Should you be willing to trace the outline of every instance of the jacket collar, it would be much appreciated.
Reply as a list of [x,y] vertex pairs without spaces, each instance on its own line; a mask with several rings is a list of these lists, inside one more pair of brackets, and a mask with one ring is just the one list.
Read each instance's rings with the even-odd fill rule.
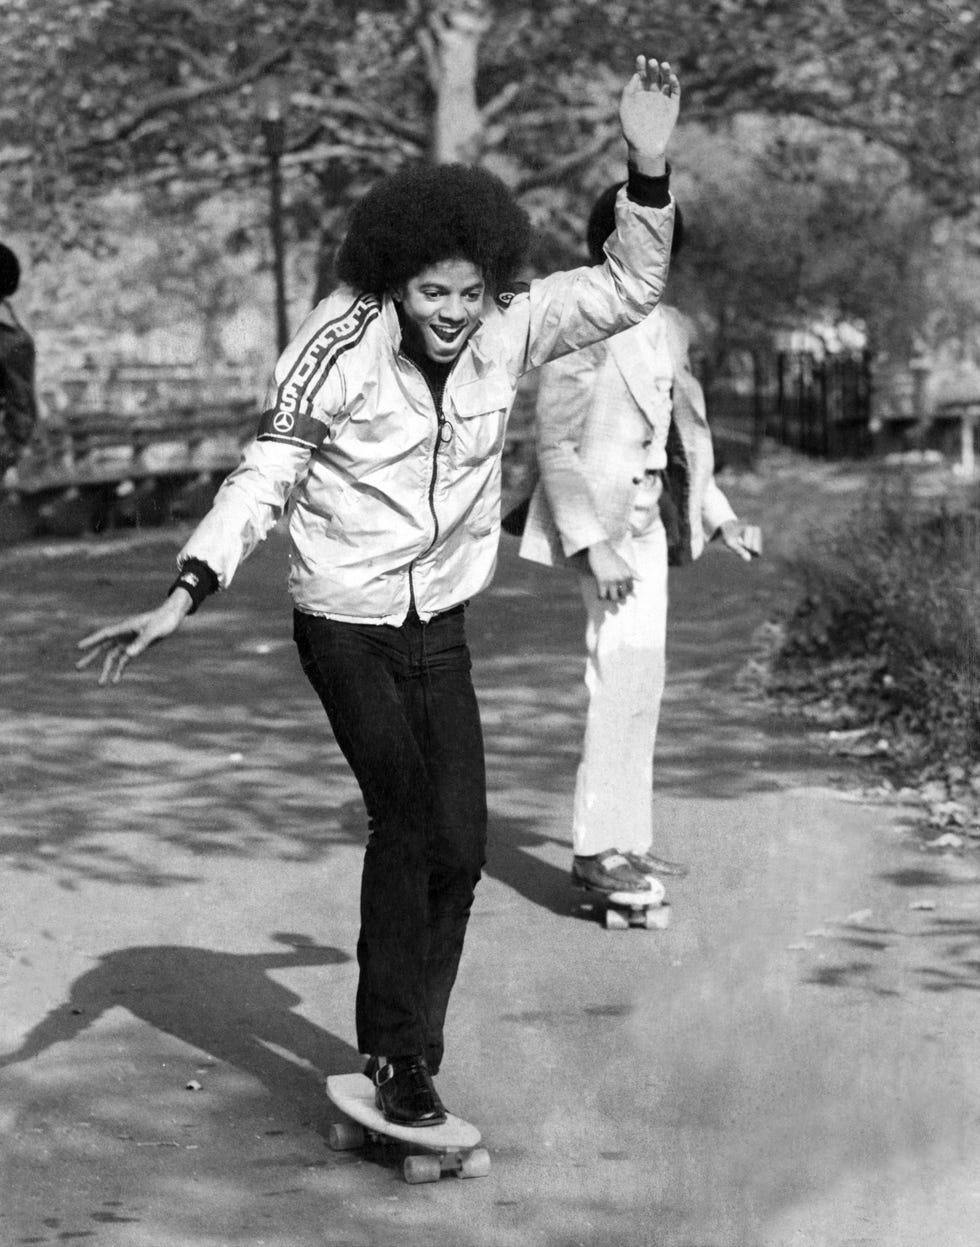
[[[481,379],[493,365],[493,354],[489,344],[493,331],[487,321],[492,321],[494,313],[488,296],[483,317],[463,348],[457,364],[457,371],[471,372]],[[381,302],[381,322],[395,354],[401,349],[402,332],[395,301],[390,295],[385,295]]]

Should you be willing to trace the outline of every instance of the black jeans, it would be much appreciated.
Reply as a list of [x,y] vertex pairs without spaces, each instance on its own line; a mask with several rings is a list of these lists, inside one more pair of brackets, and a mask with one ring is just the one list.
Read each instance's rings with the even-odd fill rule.
[[350,624],[294,612],[294,634],[303,668],[323,704],[337,741],[358,780],[368,813],[369,831],[361,883],[361,924],[357,951],[360,971],[356,1003],[357,1042],[362,1053],[392,1055],[425,1054],[434,1073],[442,1061],[444,1021],[461,954],[474,893],[485,859],[487,812],[483,739],[465,634],[464,608],[459,606],[423,624],[413,610],[402,626]]

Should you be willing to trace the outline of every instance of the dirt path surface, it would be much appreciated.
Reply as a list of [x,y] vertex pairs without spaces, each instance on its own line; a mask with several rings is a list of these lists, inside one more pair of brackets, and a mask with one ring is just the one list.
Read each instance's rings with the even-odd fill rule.
[[[716,550],[673,580],[669,681],[656,772],[662,853],[690,861],[690,878],[672,885],[669,931],[608,933],[570,911],[568,825],[583,706],[580,604],[567,578],[519,563],[508,538],[494,588],[471,607],[471,640],[487,735],[492,843],[450,1020],[450,1052],[438,1085],[450,1109],[480,1124],[494,1160],[489,1178],[409,1188],[385,1155],[329,1152],[323,1076],[359,1068],[352,1023],[358,873],[366,824],[358,795],[294,658],[284,583],[285,543],[277,534],[253,557],[235,585],[111,691],[72,671],[76,638],[124,609],[150,604],[167,585],[174,534],[101,546],[11,552],[2,561],[0,646],[2,911],[0,937],[0,1120],[4,1139],[0,1245],[91,1243],[95,1247],[627,1247],[973,1247],[980,1218],[980,881],[974,856],[924,855],[905,808],[861,803],[833,778],[840,769],[806,734],[745,700],[734,685],[755,628],[787,591],[776,559],[746,570]],[[793,486],[744,481],[733,490],[748,514],[767,519],[778,547],[795,517]]]

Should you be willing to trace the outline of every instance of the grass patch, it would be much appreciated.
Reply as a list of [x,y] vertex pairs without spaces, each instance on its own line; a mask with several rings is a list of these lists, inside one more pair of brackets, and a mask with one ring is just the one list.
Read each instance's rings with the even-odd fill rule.
[[786,624],[770,666],[770,691],[820,711],[824,723],[841,728],[872,726],[887,746],[883,751],[903,780],[972,771],[980,757],[980,491],[976,490],[959,505],[916,498],[908,481],[877,486],[833,532],[813,534],[789,562],[802,587],[801,599]]

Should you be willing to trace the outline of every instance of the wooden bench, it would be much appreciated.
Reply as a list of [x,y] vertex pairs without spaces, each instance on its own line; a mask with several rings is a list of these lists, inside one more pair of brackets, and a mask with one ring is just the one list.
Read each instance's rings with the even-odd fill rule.
[[259,414],[253,399],[240,399],[207,406],[198,405],[172,408],[168,411],[128,417],[105,411],[73,412],[53,424],[40,426],[18,467],[15,490],[26,496],[60,489],[142,480],[148,477],[192,475],[200,472],[229,471],[238,461],[242,445],[254,434]]

